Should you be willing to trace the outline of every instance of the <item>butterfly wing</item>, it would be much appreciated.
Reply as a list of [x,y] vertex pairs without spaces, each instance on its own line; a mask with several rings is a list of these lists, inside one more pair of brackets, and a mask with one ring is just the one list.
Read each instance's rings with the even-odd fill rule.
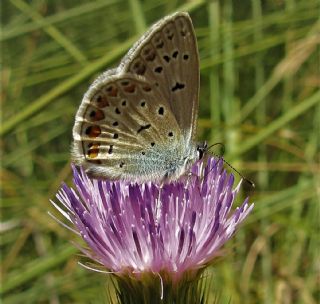
[[174,158],[183,152],[183,138],[176,120],[170,109],[170,105],[157,86],[149,83],[138,76],[130,74],[118,74],[115,69],[101,75],[91,86],[85,95],[76,116],[76,120],[73,130],[74,141],[73,146],[73,158],[76,163],[85,167],[88,173],[95,177],[102,177],[114,179],[121,178],[125,179],[154,180],[161,180],[170,168],[170,162],[177,163]]
[[151,83],[159,87],[164,97],[168,102],[181,130],[185,137],[190,142],[194,141],[196,131],[198,104],[199,74],[199,59],[195,34],[190,16],[186,13],[179,12],[165,18],[156,23],[133,47],[122,61],[119,67],[121,70],[145,77]]
[[119,178],[140,181],[174,179],[181,175],[198,157],[197,150],[194,140],[196,129],[198,102],[199,74],[199,63],[196,40],[191,20],[187,13],[177,13],[159,21],[137,42],[120,63],[119,67],[104,73],[92,84],[84,97],[77,113],[73,133],[74,140],[72,152],[74,161],[85,168],[92,177],[115,179]]

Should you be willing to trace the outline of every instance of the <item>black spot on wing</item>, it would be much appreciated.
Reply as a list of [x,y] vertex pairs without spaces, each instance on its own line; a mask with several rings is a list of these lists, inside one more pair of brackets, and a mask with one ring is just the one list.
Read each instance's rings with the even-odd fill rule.
[[174,92],[178,90],[184,89],[185,88],[185,84],[177,82],[176,82],[175,86],[172,87],[171,91]]
[[151,126],[151,124],[146,124],[148,125],[140,126],[140,127],[137,131],[138,134],[144,130],[146,130],[150,128]]

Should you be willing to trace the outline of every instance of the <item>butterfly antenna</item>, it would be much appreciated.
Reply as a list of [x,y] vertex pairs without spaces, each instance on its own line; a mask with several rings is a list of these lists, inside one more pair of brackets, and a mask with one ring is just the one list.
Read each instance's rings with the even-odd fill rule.
[[225,145],[222,143],[218,142],[218,143],[213,144],[207,147],[207,151],[211,152],[210,149],[214,147],[219,145],[220,147],[221,145],[221,154],[224,155],[225,151]]
[[233,170],[247,183],[253,188],[255,188],[255,186],[254,182],[248,179],[236,169],[227,161],[221,156],[217,154],[210,151],[211,148],[217,145],[223,146],[222,147],[222,155],[223,155],[225,151],[225,147],[224,144],[220,143],[216,143],[211,145],[207,148],[207,150],[208,152],[220,159]]

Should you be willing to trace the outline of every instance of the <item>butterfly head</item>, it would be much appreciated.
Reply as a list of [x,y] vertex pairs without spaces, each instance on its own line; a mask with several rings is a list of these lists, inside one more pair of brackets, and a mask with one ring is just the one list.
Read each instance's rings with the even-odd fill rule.
[[208,148],[208,146],[206,142],[201,142],[203,143],[199,143],[197,146],[198,161],[199,160],[201,160],[206,152],[207,152]]

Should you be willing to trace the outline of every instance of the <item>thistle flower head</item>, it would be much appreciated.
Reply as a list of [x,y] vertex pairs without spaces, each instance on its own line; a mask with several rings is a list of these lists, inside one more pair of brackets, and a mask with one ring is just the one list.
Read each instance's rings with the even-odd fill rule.
[[231,173],[229,176],[223,168],[223,162],[210,156],[207,162],[197,162],[192,168],[192,175],[182,180],[160,186],[150,182],[141,185],[124,181],[90,180],[83,170],[73,169],[75,190],[64,184],[57,194],[57,198],[64,207],[54,204],[62,214],[75,226],[75,230],[79,232],[89,248],[81,247],[82,251],[89,257],[110,271],[120,275],[129,274],[136,277],[147,272],[168,274],[173,282],[179,281],[185,273],[197,272],[214,259],[222,245],[232,236],[238,226],[252,210],[253,205],[249,205],[247,198],[241,206],[232,211],[231,208],[240,185],[233,189],[234,177]]

